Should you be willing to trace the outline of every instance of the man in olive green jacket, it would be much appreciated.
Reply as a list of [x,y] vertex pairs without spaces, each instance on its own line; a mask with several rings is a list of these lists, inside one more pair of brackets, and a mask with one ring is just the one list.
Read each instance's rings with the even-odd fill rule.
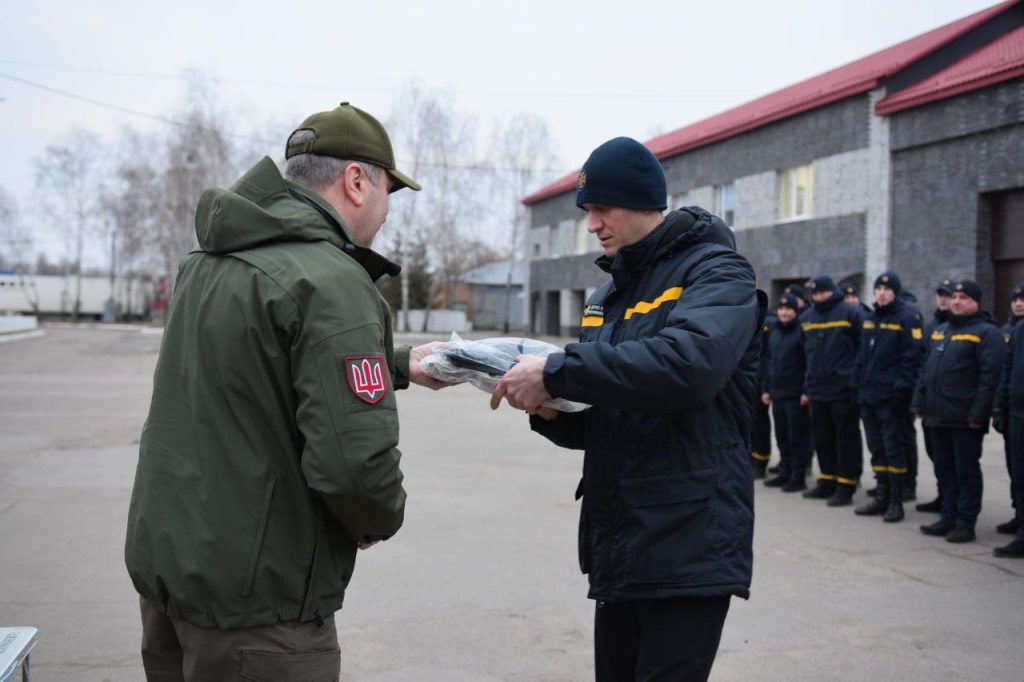
[[309,679],[338,679],[340,662],[333,613],[341,607],[358,549],[391,537],[402,525],[405,500],[398,446],[399,428],[394,391],[414,382],[437,389],[441,384],[421,374],[418,363],[434,345],[394,350],[389,307],[373,284],[378,277],[401,269],[368,248],[386,218],[390,191],[420,186],[397,170],[386,130],[370,115],[345,103],[336,109],[311,116],[289,137],[284,178],[269,157],[260,161],[228,190],[207,190],[200,199],[195,220],[199,247],[182,261],[155,375],[151,408],[143,431],[128,524],[125,555],[129,574],[142,599],[144,665],[149,679],[291,679],[290,675],[310,673]]

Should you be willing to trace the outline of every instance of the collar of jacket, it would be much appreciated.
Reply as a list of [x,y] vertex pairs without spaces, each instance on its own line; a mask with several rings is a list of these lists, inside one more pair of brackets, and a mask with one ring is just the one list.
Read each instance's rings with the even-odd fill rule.
[[801,326],[799,315],[796,315],[790,322],[786,323],[779,320],[775,324],[784,332],[788,332],[794,329],[799,329]]
[[875,302],[874,307],[874,314],[881,316],[896,312],[903,308],[904,304],[900,299],[896,298],[889,305],[881,306]]
[[352,257],[366,270],[372,281],[376,282],[382,275],[398,276],[402,270],[401,265],[390,260],[371,249],[357,245],[349,238],[343,222],[330,205],[314,192],[310,192],[301,186],[286,180],[290,195],[317,210],[338,232],[345,240],[341,247],[344,252]]
[[712,215],[701,209],[694,207],[669,212],[662,223],[639,241],[635,243],[621,248],[615,257],[601,256],[594,262],[603,270],[610,273],[617,288],[621,288],[634,273],[641,272],[655,262],[704,241],[717,241],[712,238]]
[[967,316],[959,316],[950,314],[949,319],[949,323],[951,327],[963,327],[978,322],[993,321],[992,315],[988,312],[980,309],[975,313]]
[[950,312],[948,310],[943,310],[936,308],[934,312],[934,319],[940,324],[945,322],[949,320],[950,316]]
[[833,295],[827,300],[820,302],[812,302],[812,305],[815,310],[821,312],[827,312],[844,300],[841,293],[837,288],[833,288]]

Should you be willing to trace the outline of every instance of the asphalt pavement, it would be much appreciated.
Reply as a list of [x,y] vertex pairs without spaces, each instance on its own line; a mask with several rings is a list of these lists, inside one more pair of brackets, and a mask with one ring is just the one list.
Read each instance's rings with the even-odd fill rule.
[[[492,413],[483,392],[466,385],[435,393],[416,387],[399,394],[404,472],[409,496],[405,527],[392,539],[361,553],[344,608],[337,616],[344,681],[407,681],[592,680],[592,609],[575,555],[578,506],[573,497],[581,466],[581,453],[558,449],[530,432],[524,415],[505,406]],[[1024,561],[993,558],[991,549],[1010,540],[993,529],[1012,515],[1000,436],[987,436],[984,455],[985,494],[977,542],[959,546],[919,534],[918,526],[937,518],[911,510],[905,523],[890,525],[757,485],[754,582],[750,601],[733,600],[712,680],[1024,680],[1020,641],[1024,626]],[[34,626],[40,630],[33,666],[33,680],[140,680],[138,603],[122,562],[124,531],[141,427],[146,414],[160,336],[131,328],[103,329],[47,328],[43,336],[0,346],[0,626]],[[931,500],[936,488],[925,458],[918,497]]]

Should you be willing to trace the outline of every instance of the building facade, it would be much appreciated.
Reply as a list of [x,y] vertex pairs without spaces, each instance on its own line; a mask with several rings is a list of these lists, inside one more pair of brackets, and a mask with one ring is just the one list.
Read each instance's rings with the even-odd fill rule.
[[[738,248],[754,265],[761,287],[775,297],[785,287],[822,273],[863,286],[883,270],[894,269],[927,309],[935,282],[945,275],[976,278],[986,291],[986,303],[1002,312],[1010,287],[1024,278],[1024,2],[1003,3],[811,79],[647,142],[666,170],[670,209],[697,204],[719,215],[735,229]],[[532,333],[575,335],[586,297],[608,277],[592,264],[598,254],[596,241],[586,231],[585,214],[575,206],[575,172],[527,197],[531,225],[527,245],[527,316]]]

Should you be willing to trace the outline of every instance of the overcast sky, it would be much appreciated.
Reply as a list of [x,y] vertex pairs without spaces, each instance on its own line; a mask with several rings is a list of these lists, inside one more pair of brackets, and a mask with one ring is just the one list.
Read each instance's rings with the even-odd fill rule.
[[[183,70],[195,67],[217,81],[219,100],[237,116],[239,128],[264,132],[274,123],[298,123],[305,115],[347,100],[382,117],[390,111],[395,89],[410,78],[452,92],[459,110],[477,116],[483,129],[493,118],[520,110],[537,114],[549,122],[561,171],[576,169],[592,148],[616,134],[645,139],[693,122],[995,4],[992,0],[717,0],[704,2],[565,0],[498,2],[467,0],[264,3],[207,0],[75,2],[7,0],[0,35],[0,73],[144,113],[171,116],[181,100]],[[76,124],[112,137],[123,124],[154,131],[165,124],[79,101],[0,77],[0,181],[26,208],[33,200],[33,161],[54,139]],[[37,233],[37,244],[56,243]]]

